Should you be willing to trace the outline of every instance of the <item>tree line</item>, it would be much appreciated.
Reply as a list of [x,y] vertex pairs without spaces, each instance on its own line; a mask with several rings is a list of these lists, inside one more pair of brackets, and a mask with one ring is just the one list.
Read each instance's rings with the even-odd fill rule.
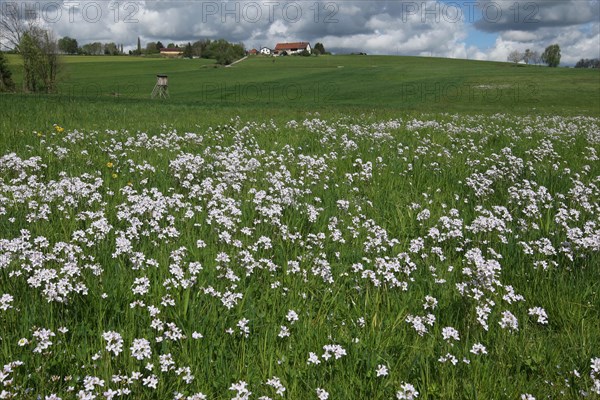
[[528,49],[523,52],[517,50],[513,51],[508,55],[507,60],[511,62],[518,63],[522,61],[528,64],[533,63],[537,65],[544,63],[550,67],[556,67],[560,64],[561,54],[560,46],[558,44],[554,44],[547,47],[542,54],[538,53],[537,51]]
[[594,59],[582,59],[576,63],[575,68],[590,68],[599,69],[600,67],[600,59],[596,58]]

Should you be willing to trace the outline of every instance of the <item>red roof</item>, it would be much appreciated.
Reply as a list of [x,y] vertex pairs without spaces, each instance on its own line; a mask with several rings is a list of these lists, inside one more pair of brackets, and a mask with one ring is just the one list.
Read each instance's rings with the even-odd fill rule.
[[291,43],[278,43],[275,48],[275,51],[293,50],[304,49],[310,44],[307,42],[293,42]]

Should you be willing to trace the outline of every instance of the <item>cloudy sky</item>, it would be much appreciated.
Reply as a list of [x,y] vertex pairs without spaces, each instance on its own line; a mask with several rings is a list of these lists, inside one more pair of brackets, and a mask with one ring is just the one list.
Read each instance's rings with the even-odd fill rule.
[[[247,48],[274,47],[277,42],[294,41],[322,42],[327,50],[336,53],[363,52],[370,54],[395,54],[505,61],[510,51],[530,49],[541,52],[550,44],[558,43],[562,51],[562,64],[572,65],[581,58],[600,58],[600,0],[530,0],[416,1],[280,0],[227,0],[223,1],[137,0],[41,0],[36,2],[42,22],[52,28],[59,37],[68,36],[76,38],[80,45],[94,41],[122,43],[126,49],[134,48],[139,36],[143,44],[159,40],[163,43],[184,43],[205,38],[243,42]],[[14,0],[0,0],[5,6]]]

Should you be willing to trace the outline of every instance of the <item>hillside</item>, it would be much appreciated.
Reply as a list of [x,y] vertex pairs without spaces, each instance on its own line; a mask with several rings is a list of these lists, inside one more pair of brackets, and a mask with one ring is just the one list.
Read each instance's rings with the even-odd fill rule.
[[[348,109],[353,110],[385,112],[407,111],[437,113],[501,113],[567,115],[600,115],[600,71],[518,65],[503,63],[431,58],[388,56],[348,56],[262,58],[252,57],[230,68],[217,67],[207,60],[118,57],[64,57],[58,94],[49,96],[3,95],[0,99],[4,104],[8,96],[12,99],[7,106],[32,108],[45,107],[50,99],[57,106],[56,114],[61,116],[64,103],[68,103],[68,113],[78,113],[77,107],[84,106],[79,112],[85,113],[98,104],[104,104],[99,113],[119,114],[123,105],[131,107],[140,118],[146,120],[156,113],[167,113],[181,121],[181,112],[189,107],[195,110],[215,110],[230,115],[261,113],[276,116],[282,113]],[[165,101],[150,100],[150,96],[158,73],[169,75],[170,100]],[[21,80],[17,56],[9,56],[17,83]],[[110,112],[110,104],[116,104],[115,113]]]

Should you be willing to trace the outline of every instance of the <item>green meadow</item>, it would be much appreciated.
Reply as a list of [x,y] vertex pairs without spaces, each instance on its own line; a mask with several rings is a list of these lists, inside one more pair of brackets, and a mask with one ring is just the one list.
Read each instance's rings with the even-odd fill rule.
[[[0,94],[0,397],[28,400],[106,399],[147,400],[377,400],[466,399],[471,400],[598,399],[600,392],[600,71],[415,57],[341,55],[312,57],[250,58],[231,67],[217,67],[212,61],[132,57],[63,57],[57,94]],[[169,75],[169,99],[151,99],[157,73]],[[8,56],[18,88],[22,84],[18,57]]]
[[[59,78],[58,93],[49,95],[2,94],[2,129],[41,129],[49,123],[82,124],[91,127],[104,127],[113,123],[115,127],[148,127],[167,122],[182,127],[218,121],[221,116],[231,116],[279,118],[298,117],[310,110],[332,115],[341,112],[392,115],[399,111],[405,113],[509,113],[523,115],[600,115],[600,73],[596,70],[587,70],[517,65],[505,63],[413,57],[340,55],[313,57],[252,57],[229,68],[218,67],[209,60],[170,59],[137,57],[81,56],[64,57]],[[158,73],[169,75],[169,100],[150,99]],[[9,56],[17,86],[21,80],[18,56]]]

